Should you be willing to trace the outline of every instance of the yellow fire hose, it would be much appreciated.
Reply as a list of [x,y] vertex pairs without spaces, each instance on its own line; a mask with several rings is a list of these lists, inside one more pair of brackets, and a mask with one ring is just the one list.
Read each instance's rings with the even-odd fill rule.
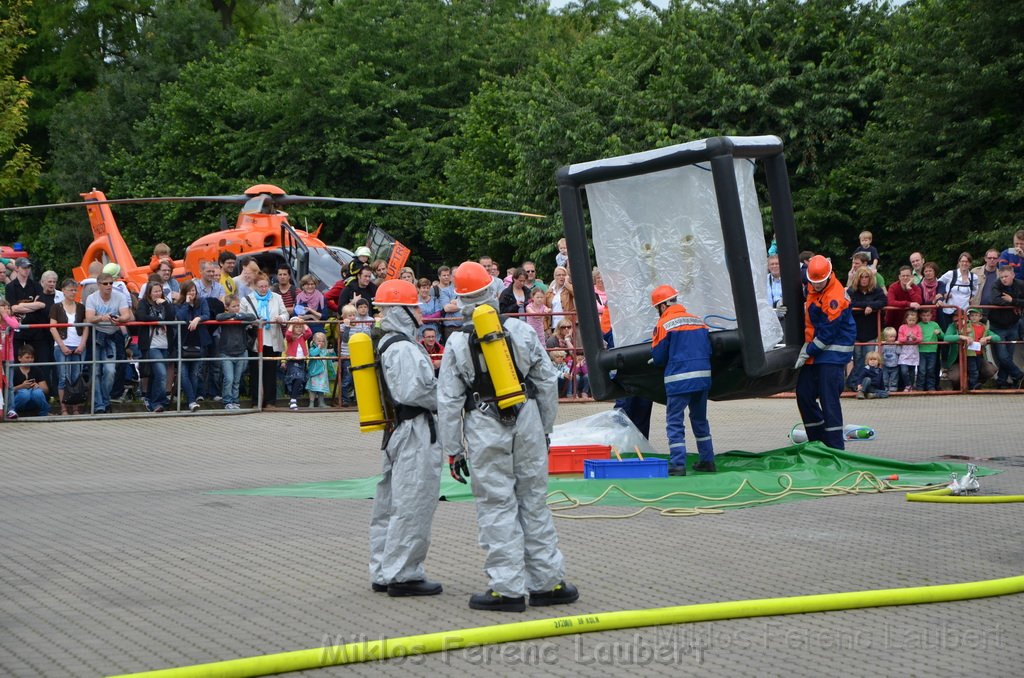
[[952,490],[946,487],[935,490],[924,492],[908,493],[906,497],[908,501],[917,502],[952,503],[971,503],[975,504],[998,503],[1012,503],[1024,501],[1024,495],[1001,495],[979,496],[971,495],[963,496],[953,495]]
[[130,675],[163,676],[178,678],[259,676],[346,664],[380,660],[455,650],[469,647],[583,633],[672,624],[888,606],[944,602],[1007,595],[1024,591],[1024,575],[999,579],[955,584],[700,604],[628,611],[585,614],[379,640],[367,641],[168,669]]

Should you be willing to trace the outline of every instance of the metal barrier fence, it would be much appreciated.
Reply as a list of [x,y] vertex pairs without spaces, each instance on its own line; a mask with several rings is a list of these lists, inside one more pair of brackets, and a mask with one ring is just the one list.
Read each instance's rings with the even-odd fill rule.
[[[958,327],[967,321],[967,315],[964,309],[957,307],[953,314],[942,314],[953,318],[947,318],[944,326],[937,315],[950,306],[922,304],[913,309],[908,306],[897,307],[888,305],[876,311],[876,341],[856,342],[854,347],[872,347],[873,350],[881,352],[882,348],[888,344],[881,339],[884,326],[883,319],[889,311],[905,312],[909,310],[931,310],[935,312],[935,320],[943,330],[944,336],[946,328],[956,323]],[[955,343],[944,341],[922,342],[918,345],[938,345],[940,354],[942,348],[956,346],[957,354],[955,361],[945,361],[951,365],[955,364],[957,370],[955,379],[950,375],[946,375],[951,385],[958,384],[958,388],[940,389],[934,392],[913,390],[915,394],[931,393],[944,394],[967,393],[971,391],[968,376],[968,346],[963,340]],[[983,355],[983,359],[988,366],[984,368],[985,373],[995,374],[999,367],[994,361]],[[1006,306],[980,305],[972,305],[971,308],[992,309],[1006,309]],[[1002,341],[998,343],[1011,344],[1015,347],[1023,342],[1016,340]],[[855,308],[854,313],[863,313],[863,309]],[[982,380],[982,386],[992,377],[987,377]],[[938,367],[942,372],[946,372],[941,363]],[[995,352],[989,343],[988,350]],[[1012,351],[1009,358],[1013,359]]]
[[[99,357],[97,324],[85,323],[22,325],[24,329],[55,329],[71,327],[89,327],[90,351],[79,362],[89,373],[89,414],[95,414],[97,377],[103,374],[105,365],[113,365],[114,370],[124,370],[128,364],[140,366],[161,362],[174,367],[174,372],[168,371],[167,383],[174,382],[174,392],[169,400],[175,412],[182,413],[188,409],[188,402],[183,409],[181,376],[183,366],[193,363],[209,365],[219,364],[224,358],[218,355],[184,356],[181,331],[177,332],[174,357],[165,359],[136,356],[110,359]],[[564,398],[590,398],[587,388],[588,371],[580,344],[576,312],[558,312],[506,314],[526,320],[557,317],[571,328],[569,335],[560,335],[557,325],[543,342],[548,353],[565,352],[568,370],[561,375],[566,388],[559,393]],[[341,319],[330,319],[320,322],[306,323],[338,328],[329,335],[335,337],[334,356],[304,357],[308,360],[336,361],[336,375],[330,395],[340,403],[347,399],[346,367],[349,360],[341,340]],[[262,411],[261,398],[256,397],[264,388],[264,370],[250,368],[253,361],[262,366],[268,360],[286,360],[283,356],[266,356],[249,348],[246,355],[231,358],[248,364],[252,406],[239,411]],[[956,343],[958,376],[959,388],[926,392],[944,394],[968,392],[967,345],[961,341]],[[184,326],[186,321],[144,322],[136,321],[115,326],[125,350],[132,346],[130,328],[170,325]],[[245,324],[257,325],[256,345],[262,347],[266,321],[211,321],[200,323],[209,327]],[[14,362],[5,365],[5,409],[12,408],[12,374],[19,366]],[[881,338],[883,326],[882,319],[887,311],[905,311],[907,308],[886,306],[876,312],[877,337]],[[45,361],[37,360],[32,363],[35,367],[53,368],[54,375],[68,363],[55,360]],[[447,324],[463,324],[460,318],[431,318],[423,323],[439,328]],[[877,339],[872,342],[856,342],[856,347],[870,347],[879,352],[886,343]],[[964,322],[964,311],[958,308],[949,324]],[[49,397],[55,396],[58,384],[55,378],[52,384],[48,383]],[[355,320],[348,324],[372,326],[376,320]],[[921,342],[943,346],[954,346],[952,342]],[[921,305],[919,309],[940,310],[938,306]],[[547,342],[553,335],[558,346],[548,347]],[[441,358],[443,353],[429,354],[432,359]],[[1024,342],[1014,340],[1005,343],[1016,345]],[[255,392],[250,382],[256,379]],[[1002,308],[995,306],[982,306],[981,308]]]

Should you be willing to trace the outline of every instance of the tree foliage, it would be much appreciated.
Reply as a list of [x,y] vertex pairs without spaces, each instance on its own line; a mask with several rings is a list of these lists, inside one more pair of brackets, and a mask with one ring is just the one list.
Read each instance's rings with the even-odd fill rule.
[[846,187],[861,224],[884,234],[883,246],[900,253],[918,249],[950,268],[962,249],[979,255],[988,247],[1009,247],[1012,233],[1024,226],[1024,58],[1024,5],[1019,2],[1002,3],[991,0],[924,0],[898,13],[892,49],[886,65],[890,75],[874,118],[857,145],[856,161],[836,170],[836,184]]
[[14,196],[33,189],[37,183],[41,165],[27,144],[20,141],[27,128],[27,112],[32,93],[28,82],[23,78],[16,78],[13,73],[15,59],[25,49],[28,32],[25,25],[23,12],[25,4],[22,0],[9,0],[4,11],[0,13],[0,197]]

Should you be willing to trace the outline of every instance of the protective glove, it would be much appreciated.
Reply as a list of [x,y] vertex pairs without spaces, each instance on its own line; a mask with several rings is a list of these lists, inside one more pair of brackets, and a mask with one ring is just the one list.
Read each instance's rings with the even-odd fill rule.
[[460,453],[455,455],[449,455],[448,459],[451,477],[460,483],[467,484],[466,478],[470,476],[467,460],[464,453]]
[[783,305],[778,305],[774,309],[778,318],[784,318],[787,312],[787,307]]
[[796,362],[795,363],[794,368],[797,369],[801,368],[806,362],[808,360],[809,356],[807,352],[807,348],[808,344],[805,342],[802,347],[800,353]]

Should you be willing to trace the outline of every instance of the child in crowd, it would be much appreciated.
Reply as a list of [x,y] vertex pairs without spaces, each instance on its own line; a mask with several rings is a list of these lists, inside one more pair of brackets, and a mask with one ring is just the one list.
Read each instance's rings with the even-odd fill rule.
[[357,277],[362,269],[369,266],[369,260],[372,253],[368,246],[358,246],[354,252],[355,256],[347,265],[344,270],[346,274],[345,279],[346,284]]
[[149,264],[150,271],[153,273],[157,272],[160,266],[161,261],[171,259],[171,249],[166,243],[158,243],[154,248]]
[[370,314],[370,303],[366,298],[361,298],[355,301],[355,315],[352,319],[351,324],[351,332],[370,334],[374,324],[374,319]]
[[558,252],[555,258],[556,266],[566,267],[568,266],[567,247],[566,239],[563,237],[558,240],[557,243]]
[[336,378],[335,355],[334,351],[329,348],[326,335],[322,332],[316,332],[312,338],[312,345],[309,351],[310,358],[307,370],[308,376],[306,384],[306,389],[309,395],[309,408],[326,407],[325,395],[330,392],[331,385]]
[[892,327],[884,327],[882,337],[883,337],[882,356],[882,369],[885,389],[890,393],[894,391],[898,390],[899,378],[899,363],[900,347],[896,344],[897,338],[897,330]]
[[930,342],[942,342],[944,334],[939,324],[933,320],[934,312],[931,308],[922,308],[919,312],[920,321],[918,325],[922,333],[922,343],[919,348],[920,365],[918,371],[916,389],[923,391],[936,391],[938,384],[938,356],[939,344]]
[[350,361],[349,341],[353,328],[353,322],[356,317],[356,309],[354,305],[348,304],[341,309],[341,323],[339,327],[339,356],[342,373],[341,382],[340,407],[346,407],[355,403],[354,383],[352,377]]
[[[220,326],[219,352],[222,378],[221,395],[225,410],[240,410],[239,391],[241,379],[247,368],[247,347],[249,343],[246,324],[225,324]],[[221,321],[236,320],[245,323],[257,320],[253,313],[242,313],[239,297],[233,294],[225,297],[225,311],[216,316],[216,320]]]
[[866,353],[864,366],[858,372],[855,378],[857,385],[857,399],[886,398],[889,394],[885,386],[885,381],[881,366],[882,356],[877,350]]
[[[533,288],[530,301],[525,308],[526,314],[542,314],[549,313],[550,309],[545,303],[546,292],[538,286]],[[543,315],[528,315],[525,319],[527,323],[535,330],[542,344],[546,343],[548,333],[550,328],[551,316]]]
[[898,340],[900,346],[900,353],[898,361],[900,368],[901,383],[905,392],[912,392],[916,379],[916,371],[920,362],[919,345],[922,340],[922,332],[920,327],[917,323],[918,314],[916,309],[908,309],[905,313],[905,323],[899,327]]
[[558,391],[559,397],[566,397],[570,390],[571,374],[571,368],[566,362],[566,352],[559,350],[550,352],[550,357],[558,377]]
[[310,274],[306,274],[300,280],[299,285],[300,289],[297,293],[295,298],[294,315],[307,321],[311,331],[315,334],[324,332],[323,317],[327,312],[325,299],[322,292],[316,287],[316,278]]
[[580,355],[577,360],[576,365],[576,375],[575,380],[576,384],[576,397],[581,398],[589,396],[589,380],[587,364],[584,357]]
[[981,388],[981,364],[984,360],[984,348],[987,344],[1002,340],[999,336],[988,329],[982,318],[983,314],[981,308],[971,307],[968,312],[968,321],[962,330],[958,330],[956,323],[950,325],[945,334],[946,341],[951,342],[961,341],[967,344],[966,354],[968,377],[968,386],[971,391]]
[[854,250],[853,255],[861,251],[869,255],[869,265],[873,271],[877,271],[879,260],[878,250],[872,244],[873,240],[873,236],[871,232],[865,230],[860,233],[859,238],[860,245]]
[[284,335],[286,344],[285,359],[285,389],[290,399],[289,406],[291,410],[298,410],[298,399],[305,388],[306,378],[306,359],[309,354],[309,350],[307,342],[312,333],[303,320],[293,317],[288,323],[288,327]]

